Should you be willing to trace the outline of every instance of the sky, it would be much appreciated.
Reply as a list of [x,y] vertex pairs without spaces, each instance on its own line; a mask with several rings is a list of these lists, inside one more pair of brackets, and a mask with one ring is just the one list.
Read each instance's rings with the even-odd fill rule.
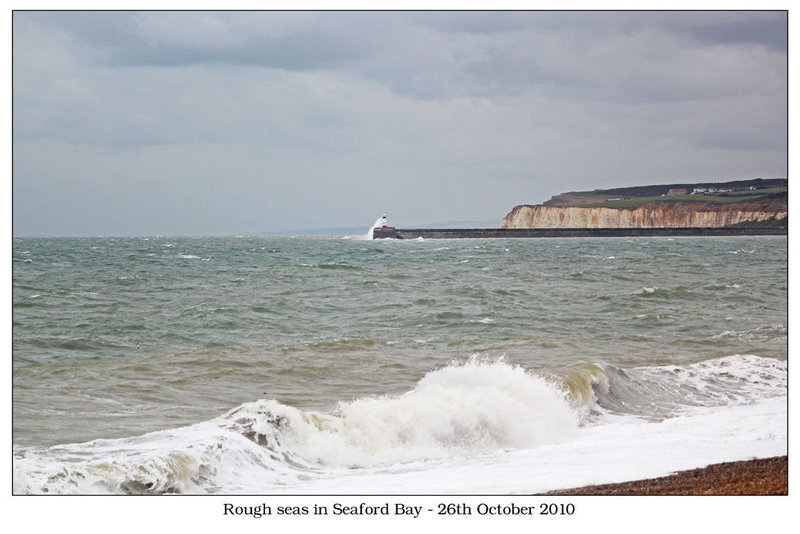
[[787,14],[779,11],[649,12],[613,11],[404,12],[16,11],[13,15],[13,191],[13,236],[54,236],[238,235],[312,228],[369,227],[383,212],[396,227],[453,221],[499,221],[517,204],[538,204],[561,192],[649,184],[787,177]]

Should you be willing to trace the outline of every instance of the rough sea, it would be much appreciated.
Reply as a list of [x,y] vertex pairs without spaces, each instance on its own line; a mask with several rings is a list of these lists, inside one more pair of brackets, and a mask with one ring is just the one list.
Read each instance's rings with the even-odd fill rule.
[[787,238],[769,237],[370,240],[363,236],[281,237],[18,238],[13,240],[13,489],[14,493],[238,494],[517,494],[652,477],[718,462],[787,454]]

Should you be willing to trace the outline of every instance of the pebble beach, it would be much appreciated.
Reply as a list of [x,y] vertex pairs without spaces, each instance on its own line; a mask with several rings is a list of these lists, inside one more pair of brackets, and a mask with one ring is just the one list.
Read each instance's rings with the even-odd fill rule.
[[678,472],[668,476],[651,479],[612,484],[587,486],[573,489],[547,493],[551,495],[626,495],[630,496],[647,495],[681,495],[685,496],[698,495],[788,495],[788,456],[778,456],[770,458],[714,464],[701,468]]

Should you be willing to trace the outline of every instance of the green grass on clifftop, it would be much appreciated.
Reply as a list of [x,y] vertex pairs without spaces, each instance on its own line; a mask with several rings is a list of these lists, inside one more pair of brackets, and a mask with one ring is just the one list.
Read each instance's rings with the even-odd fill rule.
[[603,207],[621,209],[633,209],[641,206],[649,202],[655,201],[676,203],[677,202],[709,202],[723,204],[751,202],[761,199],[769,198],[767,195],[741,195],[721,196],[696,194],[697,195],[685,195],[649,197],[641,197],[618,200],[613,200],[583,204],[582,207]]
[[[562,193],[551,198],[544,205],[555,207],[603,207],[619,209],[633,209],[654,201],[670,203],[687,202],[728,204],[737,203],[758,203],[775,202],[786,203],[788,196],[788,181],[784,179],[773,179],[769,180],[757,179],[734,182],[683,184],[671,184],[621,188],[602,190]],[[712,193],[692,193],[696,188],[717,189]],[[684,189],[689,194],[669,194],[670,189]]]

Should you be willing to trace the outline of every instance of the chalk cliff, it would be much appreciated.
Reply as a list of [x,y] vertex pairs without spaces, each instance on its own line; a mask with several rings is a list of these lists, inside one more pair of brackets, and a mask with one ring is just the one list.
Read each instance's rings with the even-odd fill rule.
[[665,227],[722,227],[750,221],[761,221],[773,218],[782,219],[787,216],[787,204],[782,202],[724,204],[692,201],[676,202],[665,202],[653,201],[632,209],[597,207],[581,207],[571,206],[559,207],[540,205],[517,205],[503,220],[501,226],[505,228],[642,228]]

